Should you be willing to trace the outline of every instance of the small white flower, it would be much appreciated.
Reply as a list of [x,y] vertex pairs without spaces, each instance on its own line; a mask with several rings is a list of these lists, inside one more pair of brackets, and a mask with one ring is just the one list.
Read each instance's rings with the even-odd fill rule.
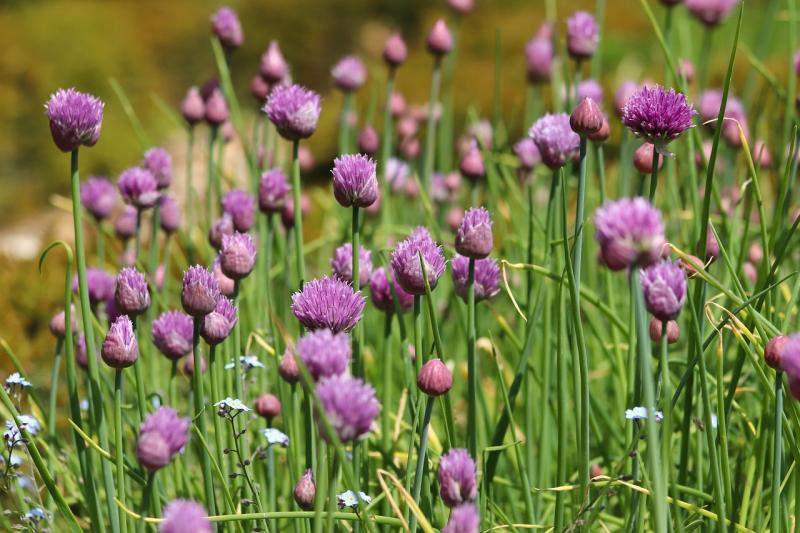
[[279,430],[274,428],[269,428],[261,430],[261,432],[266,439],[269,445],[278,444],[285,448],[289,446],[289,437],[285,434]]
[[[246,372],[254,368],[265,368],[265,365],[259,361],[257,357],[253,355],[248,355],[246,356],[241,356],[240,360],[242,371]],[[224,368],[227,369],[231,369],[235,368],[235,363],[233,361],[226,364]]]
[[[20,457],[12,454],[11,457],[10,464],[12,468],[17,468],[22,465],[23,461],[24,460]],[[0,456],[0,464],[3,464],[5,462],[5,458],[1,455]]]
[[38,507],[32,509],[23,515],[23,521],[31,522],[36,523],[40,522],[46,519],[46,515],[45,511]]
[[245,405],[241,400],[228,397],[214,404],[215,407],[219,407],[230,410],[247,412],[251,409]]
[[88,411],[89,407],[89,403],[88,399],[84,399],[80,401],[79,406],[82,411]]
[[348,507],[354,508],[362,501],[368,504],[372,501],[372,498],[363,492],[359,491],[358,498],[353,490],[348,490],[338,495],[337,494],[338,505],[340,509]]
[[[627,409],[625,413],[626,419],[631,420],[643,420],[647,418],[647,411],[646,407],[642,406],[636,406],[631,409]],[[663,413],[660,411],[655,411],[655,418],[657,422],[663,421]]]
[[29,388],[33,386],[28,380],[21,376],[18,372],[13,372],[5,381],[6,387],[10,389],[16,387],[25,388]]
[[13,420],[8,420],[5,422],[6,430],[3,435],[4,439],[15,441],[21,438],[20,429],[28,431],[31,435],[35,435],[40,431],[41,426],[34,416],[22,414],[19,415],[20,427],[19,429]]

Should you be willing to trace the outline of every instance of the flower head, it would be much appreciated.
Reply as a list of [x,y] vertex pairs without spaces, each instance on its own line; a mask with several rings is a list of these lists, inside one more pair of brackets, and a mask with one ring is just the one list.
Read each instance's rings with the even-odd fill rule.
[[466,503],[458,506],[453,509],[450,515],[450,519],[442,530],[442,533],[478,533],[480,530],[480,518],[476,506],[472,503]]
[[738,2],[738,0],[685,0],[686,9],[701,22],[707,26],[712,27],[718,25],[727,17]]
[[221,252],[219,256],[222,272],[228,277],[235,280],[244,278],[250,274],[255,266],[256,256],[256,246],[253,236],[247,233],[239,233],[238,231],[230,235],[223,236]]
[[382,266],[373,272],[369,282],[371,299],[376,308],[385,312],[395,312],[394,297],[396,295],[398,299],[398,309],[401,311],[408,311],[413,305],[414,296],[406,291],[398,284],[393,281],[390,286],[390,281],[384,268]]
[[159,199],[158,184],[154,176],[150,171],[140,167],[131,167],[121,173],[118,182],[118,187],[123,200],[128,204],[140,209],[153,207]]
[[193,323],[191,317],[179,311],[167,311],[159,316],[152,324],[152,333],[153,341],[158,350],[166,357],[172,360],[177,360],[188,354],[192,351],[193,333]]
[[220,297],[219,287],[214,274],[204,267],[197,265],[191,267],[184,273],[182,285],[181,300],[185,311],[190,315],[196,317],[203,316],[215,310],[216,305]]
[[228,120],[230,114],[228,106],[224,96],[218,87],[214,87],[205,102],[205,120],[214,128],[221,126]]
[[188,431],[190,423],[188,418],[179,417],[176,411],[169,407],[161,407],[148,416],[141,425],[137,445],[137,457],[142,466],[151,471],[156,471],[168,465],[176,454],[182,450],[188,439]]
[[439,18],[435,23],[427,37],[426,44],[428,51],[435,56],[442,56],[447,54],[453,49],[453,38],[451,33],[444,20]]
[[144,158],[142,162],[142,167],[148,170],[155,177],[159,189],[167,188],[171,183],[173,177],[172,170],[172,156],[163,148],[158,147],[147,150],[144,154]]
[[583,11],[578,11],[566,21],[567,29],[567,48],[570,55],[574,58],[579,60],[589,58],[593,56],[597,48],[599,41],[599,28],[593,16],[587,12]]
[[250,230],[255,223],[256,203],[255,198],[245,191],[240,189],[234,189],[227,193],[222,201],[223,212],[231,216],[233,223],[235,229],[240,232],[246,232]]
[[228,7],[221,7],[211,16],[212,31],[220,41],[225,48],[231,50],[238,48],[243,44],[244,36],[239,19],[235,11]]
[[456,251],[460,254],[476,259],[481,259],[488,256],[491,252],[493,247],[492,222],[489,212],[482,207],[468,209],[465,213],[460,226],[456,235],[455,244]]
[[[86,273],[86,279],[89,295],[90,302],[94,306],[109,299],[114,297],[116,281],[114,277],[101,268],[89,267]],[[73,291],[78,292],[79,288],[79,278],[75,274],[72,285]]]
[[360,490],[357,495],[353,490],[349,490],[337,495],[338,508],[343,509],[348,507],[355,508],[361,501],[368,505],[372,500],[372,498]]
[[440,396],[452,389],[453,381],[452,373],[440,359],[436,358],[428,361],[423,365],[417,377],[417,385],[422,392],[432,397]]
[[287,346],[278,368],[278,372],[282,379],[283,379],[288,383],[293,384],[298,382],[300,378],[300,373],[293,351],[293,347]]
[[139,355],[138,345],[131,320],[127,315],[121,315],[112,323],[103,343],[101,351],[101,355],[104,362],[113,368],[124,368],[130,366],[135,363]]
[[596,228],[595,237],[600,247],[600,261],[612,270],[622,270],[634,266],[645,267],[657,261],[661,256],[662,248],[665,242],[663,225],[660,211],[644,198],[624,198],[617,201],[607,202],[595,211],[594,221]]
[[260,75],[269,83],[277,83],[283,80],[289,74],[289,67],[281,51],[277,41],[272,40],[269,45],[266,51],[262,54],[260,64]]
[[532,83],[542,83],[550,80],[554,55],[553,45],[550,36],[541,37],[537,35],[526,44],[525,49],[525,54],[526,68],[528,80]]
[[[629,420],[643,420],[648,419],[647,408],[643,406],[637,406],[630,409],[626,409],[625,418]],[[655,411],[654,413],[656,421],[660,422],[663,418],[663,413],[660,411]]]
[[514,144],[513,151],[520,163],[520,168],[529,171],[542,161],[539,149],[531,137],[525,137]]
[[126,241],[135,236],[137,223],[137,210],[134,206],[127,205],[114,221],[114,228],[116,236],[121,240]]
[[256,400],[254,406],[256,413],[260,416],[268,420],[270,420],[278,416],[281,411],[281,402],[276,395],[268,393],[266,393],[259,396]]
[[365,208],[374,203],[378,196],[378,186],[376,174],[376,162],[367,156],[358,154],[340,156],[334,160],[334,166],[332,170],[334,195],[339,203],[345,207],[355,206]]
[[643,86],[628,98],[623,110],[622,121],[636,136],[644,139],[648,142],[654,144],[658,151],[663,151],[666,145],[693,126],[692,120],[695,114],[695,110],[682,93],[677,93],[674,89],[666,90],[663,86],[656,85],[652,87]]
[[359,57],[352,55],[343,58],[334,66],[331,72],[336,86],[341,90],[345,92],[350,92],[358,90],[365,83],[367,76],[367,71],[365,66]]
[[184,99],[181,104],[181,113],[186,121],[192,126],[204,119],[205,115],[205,102],[197,87],[190,87]]
[[259,206],[261,210],[266,213],[271,213],[278,212],[284,207],[290,188],[286,174],[281,170],[276,168],[264,172],[261,177],[259,184]]
[[390,158],[387,162],[385,171],[386,179],[390,185],[393,191],[398,192],[405,188],[411,174],[411,170],[406,162],[396,158]]
[[365,300],[361,293],[354,290],[347,282],[331,277],[324,276],[305,283],[302,290],[293,294],[291,308],[293,313],[304,327],[313,330],[326,328],[335,333],[352,330],[361,318],[365,304]]
[[120,311],[131,316],[143,313],[150,306],[150,296],[146,280],[143,274],[134,268],[126,268],[121,270],[116,279],[115,301]]
[[614,108],[616,113],[619,117],[623,117],[624,110],[627,103],[631,96],[639,90],[639,84],[631,80],[626,80],[619,86],[614,96]]
[[320,99],[318,94],[299,85],[294,84],[286,86],[279,86],[273,90],[263,108],[281,136],[290,141],[294,141],[310,137],[316,129],[321,110]]
[[181,499],[176,499],[168,503],[163,512],[164,521],[159,526],[159,533],[213,533],[213,527],[207,517],[207,511],[203,505],[194,501]]
[[425,286],[421,261],[424,266],[431,291],[435,288],[439,279],[444,272],[446,264],[441,247],[436,244],[426,229],[421,226],[415,229],[410,236],[397,245],[392,254],[391,261],[392,275],[394,279],[406,292],[417,295],[425,294]]
[[[741,141],[739,133],[739,127],[740,125],[746,138],[750,138],[747,116],[743,105],[741,101],[733,95],[729,94],[727,99],[723,117],[722,130],[723,139],[730,145],[735,148],[741,147]],[[722,100],[723,92],[719,89],[711,89],[703,92],[700,96],[698,102],[698,111],[701,119],[704,123],[717,120],[719,111],[722,106]]]
[[573,130],[580,135],[587,136],[591,134],[596,133],[602,128],[605,117],[594,99],[590,97],[584,97],[570,116],[570,124]]
[[350,338],[344,333],[333,333],[325,328],[304,334],[297,342],[296,351],[316,382],[323,378],[342,374],[347,370],[351,357]]
[[466,449],[454,448],[440,458],[438,472],[438,478],[442,500],[448,507],[454,507],[462,503],[474,501],[477,495],[476,464]]
[[528,133],[536,144],[542,160],[549,168],[554,170],[562,167],[570,160],[577,156],[581,139],[571,128],[569,115],[564,113],[547,114],[535,122]]
[[222,241],[225,236],[233,235],[234,229],[233,219],[229,213],[223,213],[221,217],[214,222],[209,229],[208,237],[210,245],[219,251],[222,246]]
[[60,89],[53,94],[45,105],[53,139],[57,147],[64,152],[68,152],[78,149],[80,145],[91,146],[96,144],[100,134],[103,117],[104,103],[96,97],[71,89]]
[[117,191],[111,181],[104,177],[96,177],[92,176],[80,185],[80,198],[82,206],[97,220],[104,220],[110,216],[114,208],[117,198]]
[[279,430],[274,428],[266,428],[268,429],[263,429],[259,432],[266,438],[269,447],[276,444],[284,448],[287,448],[289,444],[289,437],[285,434]]
[[[353,266],[352,262],[353,248],[351,243],[346,243],[336,249],[330,263],[334,276],[340,279],[352,284]],[[359,288],[365,287],[369,281],[373,271],[372,253],[361,245],[359,251]]]
[[175,232],[180,228],[181,222],[181,210],[174,198],[169,195],[162,195],[160,202],[160,217],[159,215],[161,229],[166,233],[171,234]]
[[210,345],[215,345],[219,344],[227,338],[230,334],[237,321],[237,310],[233,302],[226,297],[222,296],[219,299],[213,311],[203,317],[201,324],[200,333],[204,340]]
[[14,372],[5,379],[4,385],[6,389],[13,389],[17,388],[22,389],[27,388],[31,388],[32,384],[18,372]]
[[764,348],[764,359],[767,365],[777,370],[782,368],[783,354],[785,348],[790,339],[790,337],[782,335],[778,335],[768,341]]
[[383,51],[383,60],[391,67],[396,68],[406,61],[408,53],[407,46],[402,36],[399,32],[395,32],[390,35],[385,44]]
[[602,104],[604,97],[604,92],[602,87],[599,82],[593,79],[588,79],[581,81],[578,85],[577,92],[578,102],[586,98],[590,98],[595,101],[598,105]]
[[[66,333],[66,318],[65,311],[61,310],[52,317],[49,324],[50,331],[56,338],[63,339]],[[74,333],[78,330],[76,315],[74,305],[71,305],[71,329]]]
[[[475,260],[475,302],[492,298],[499,293],[500,269],[495,259],[487,258]],[[468,292],[469,258],[458,254],[453,257],[451,263],[454,288],[457,295],[465,301],[467,300]]]
[[[380,410],[380,405],[376,397],[373,387],[359,379],[344,375],[325,378],[317,384],[316,391],[329,422],[341,441],[345,443],[353,441],[370,432],[374,421]],[[329,440],[325,432],[321,431],[323,438]]]
[[459,171],[467,178],[474,181],[483,178],[485,174],[485,166],[482,154],[476,143],[472,142],[470,146],[464,154],[459,164]]
[[226,398],[213,404],[214,406],[219,408],[218,413],[219,416],[225,416],[232,414],[235,416],[242,412],[249,412],[251,409],[239,399],[235,399],[227,396]]
[[641,283],[644,294],[645,303],[648,311],[656,318],[662,321],[674,320],[680,312],[685,300],[687,287],[686,271],[673,261],[666,259],[645,269],[641,272]]
[[316,491],[316,486],[314,480],[313,472],[311,469],[307,469],[298,481],[293,491],[293,496],[295,501],[301,509],[308,511],[314,508],[314,503]]

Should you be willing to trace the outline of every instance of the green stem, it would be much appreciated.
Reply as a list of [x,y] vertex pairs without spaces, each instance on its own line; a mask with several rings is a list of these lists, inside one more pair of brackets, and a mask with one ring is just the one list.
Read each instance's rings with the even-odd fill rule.
[[[331,448],[331,458],[328,462],[331,464],[328,482],[328,492],[327,496],[328,504],[327,522],[326,531],[331,532],[335,531],[334,526],[334,517],[336,501],[337,501],[336,494],[337,478],[339,466],[338,463],[338,457],[335,452]],[[357,470],[355,475],[358,475]]]
[[[670,487],[671,495],[675,500],[678,496],[677,481],[672,473],[673,468],[672,449],[673,418],[672,413],[672,384],[670,376],[668,349],[668,340],[667,331],[668,321],[664,320],[661,324],[660,356],[661,376],[661,393],[663,417],[661,447],[664,482],[665,487]],[[677,528],[682,529],[678,506],[672,506],[673,522]]]
[[580,143],[580,168],[578,184],[574,234],[574,249],[572,269],[574,273],[575,283],[578,290],[578,298],[576,305],[580,305],[581,268],[582,264],[583,238],[583,228],[585,208],[586,177],[587,171],[587,138],[582,135]]
[[[64,340],[59,338],[56,343],[56,347],[54,353],[53,365],[51,377],[50,391],[47,418],[48,435],[51,439],[55,439],[56,433],[56,422],[55,424],[56,415],[58,392],[58,385],[61,362],[63,352]],[[70,322],[65,322],[67,328],[71,328]]]
[[[158,263],[159,253],[159,244],[158,233],[160,226],[160,207],[161,198],[154,206],[151,221],[151,232],[149,246],[148,273],[151,277],[153,287],[155,287],[155,280]],[[167,273],[165,272],[165,278],[167,277]]]
[[195,226],[194,191],[193,175],[194,143],[194,127],[190,126],[188,130],[187,154],[186,167],[186,199],[184,207],[187,219],[186,233],[187,237],[187,256],[190,264],[194,263],[193,259],[194,249],[192,238],[192,233]]
[[135,236],[134,259],[134,263],[138,263],[140,258],[141,250],[141,231],[143,212],[142,208],[137,207],[136,226]]
[[468,451],[472,457],[477,457],[478,448],[477,439],[477,379],[476,346],[475,305],[475,259],[470,257],[468,265],[468,296],[467,300],[468,314],[467,336],[468,350],[467,356],[468,374]]
[[[148,513],[148,511],[152,497],[153,489],[154,485],[155,471],[149,471],[140,507],[140,519],[137,526],[137,533],[144,533],[146,528],[146,523],[145,518]],[[216,513],[210,510],[210,514],[214,514]]]
[[436,127],[435,112],[438,102],[441,83],[441,58],[437,55],[434,61],[432,77],[430,97],[428,109],[423,167],[422,186],[426,191],[430,191],[430,183],[434,167],[434,163],[436,139]]
[[[209,347],[209,363],[208,370],[210,378],[210,384],[212,397],[212,401],[215,403],[223,398],[223,395],[220,388],[220,365],[216,357],[217,348],[216,344]],[[216,460],[220,468],[225,473],[227,464],[224,458],[224,452],[225,448],[222,421],[221,417],[217,416],[212,417],[214,429]]]
[[[393,334],[392,329],[393,313],[389,311],[385,313],[384,322],[384,331],[383,335],[384,343],[383,348],[382,379],[383,406],[388,406],[392,405],[392,386],[393,360],[394,356],[393,347]],[[393,450],[393,443],[391,437],[391,422],[389,409],[385,408],[381,410],[381,431],[383,452],[385,456],[391,457]]]
[[[202,359],[200,351],[200,329],[203,316],[199,317],[193,317],[193,349],[194,371],[192,375],[192,381],[195,413],[194,418],[198,423],[200,431],[204,436],[208,434],[206,417],[205,412],[205,402],[202,367]],[[205,502],[208,507],[211,514],[216,514],[216,504],[211,471],[211,459],[209,455],[201,451],[201,456]]]
[[[355,204],[352,208],[352,285],[355,291],[360,289],[360,210]],[[359,321],[353,332],[352,344],[353,370],[355,377],[364,378],[364,372],[363,363],[361,355],[361,348],[363,341],[363,327]],[[354,442],[354,449],[353,460],[355,476],[359,479],[362,477],[362,464],[364,461],[365,442]],[[363,478],[360,483],[365,483]]]
[[[124,369],[119,368],[115,370],[115,394],[114,401],[115,423],[115,444],[118,498],[124,505],[126,501],[124,463],[123,428],[122,412],[124,377]],[[127,516],[120,506],[119,513],[120,528],[123,533],[127,531]]]
[[353,93],[348,91],[343,93],[343,103],[339,123],[338,153],[341,155],[349,153],[350,139],[350,135],[349,116],[350,116],[353,104]]
[[295,250],[294,248],[297,277],[297,284],[299,288],[302,288],[305,278],[305,270],[303,248],[302,209],[301,198],[301,191],[300,170],[298,153],[299,147],[299,140],[295,140],[293,143],[292,158],[292,187],[294,210],[294,225],[293,230],[295,242]]
[[[434,397],[428,396],[426,400],[426,404],[421,429],[419,449],[417,459],[413,490],[412,496],[414,501],[419,503],[427,451],[428,443],[428,436],[434,401]],[[417,522],[416,515],[412,515],[409,524],[410,531],[413,533],[417,530]]]
[[391,110],[391,99],[394,89],[395,68],[389,66],[384,105],[384,112],[381,151],[381,166],[383,179],[381,183],[381,223],[384,234],[384,236],[388,236],[388,227],[391,225],[390,190],[387,173],[387,165],[392,153],[393,117]]
[[416,374],[418,374],[421,369],[423,362],[423,352],[422,325],[421,295],[414,295],[413,316],[414,332],[415,366]]
[[[219,127],[212,125],[209,132],[209,140],[207,152],[207,173],[206,196],[206,215],[207,229],[211,227],[214,219],[214,196],[216,177],[216,171],[214,157],[214,148],[218,134]],[[217,197],[217,201],[221,200]]]
[[660,155],[654,147],[653,152],[651,175],[649,193],[649,199],[651,203],[655,203],[655,196],[657,187],[657,183],[659,160]]
[[777,370],[775,380],[774,440],[773,459],[773,469],[771,478],[771,508],[770,529],[771,533],[781,533],[782,517],[780,508],[782,471],[782,433],[783,415],[782,372]]

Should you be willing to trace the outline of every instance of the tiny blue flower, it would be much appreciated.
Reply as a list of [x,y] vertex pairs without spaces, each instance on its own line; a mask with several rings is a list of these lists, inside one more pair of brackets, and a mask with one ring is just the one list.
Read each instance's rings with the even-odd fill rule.
[[23,521],[35,523],[38,523],[46,519],[46,514],[44,510],[38,507],[30,510],[23,515]]
[[[257,357],[253,355],[249,355],[247,356],[241,356],[240,361],[243,372],[247,372],[254,368],[265,368],[265,365],[259,361]],[[229,362],[223,367],[226,369],[231,369],[235,368],[235,362]]]
[[368,504],[372,501],[372,498],[360,490],[357,497],[353,490],[348,490],[338,495],[337,494],[338,505],[340,509],[348,507],[354,508],[362,501]]

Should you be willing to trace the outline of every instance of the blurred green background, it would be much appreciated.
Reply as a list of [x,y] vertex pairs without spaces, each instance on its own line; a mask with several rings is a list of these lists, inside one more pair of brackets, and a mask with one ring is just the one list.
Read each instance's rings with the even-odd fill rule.
[[[134,1],[0,0],[0,125],[0,305],[2,321],[0,333],[23,358],[47,354],[52,349],[45,325],[58,306],[63,274],[55,257],[41,277],[35,273],[35,261],[3,257],[2,249],[31,245],[19,236],[32,227],[51,236],[71,236],[70,227],[40,229],[41,225],[52,224],[53,196],[68,193],[68,157],[53,146],[42,105],[56,88],[72,86],[99,96],[107,103],[102,134],[97,147],[82,151],[82,174],[107,174],[114,179],[122,169],[140,161],[142,150],[109,82],[113,77],[122,86],[153,144],[182,144],[184,136],[152,98],[154,94],[176,108],[190,85],[200,85],[216,74],[209,39],[209,16],[223,3],[206,0]],[[227,3],[239,13],[245,33],[245,45],[233,55],[231,67],[241,102],[255,111],[255,103],[249,93],[249,81],[258,70],[259,58],[271,39],[277,39],[292,68],[294,80],[323,93],[323,110],[320,129],[309,142],[317,158],[317,177],[324,180],[336,146],[336,121],[342,97],[332,89],[329,70],[340,56],[357,52],[370,67],[370,82],[359,94],[360,109],[366,109],[372,97],[381,100],[384,71],[380,58],[383,42],[393,28],[401,30],[409,45],[410,59],[398,73],[398,86],[410,103],[425,103],[429,93],[431,58],[424,50],[424,38],[436,17],[454,18],[443,0],[299,0],[231,1]],[[495,42],[498,34],[503,60],[500,98],[512,141],[522,134],[521,116],[527,92],[523,48],[545,18],[546,0],[477,0],[476,9],[462,20],[455,86],[456,130],[460,131],[470,105],[484,116],[490,115],[494,96]],[[638,0],[606,0],[602,49],[597,59],[608,108],[618,83],[627,78],[663,80],[664,58]],[[763,62],[783,84],[790,71],[780,8],[774,30],[765,34],[761,21],[772,2],[748,0],[741,41],[755,51],[761,38],[772,38]],[[676,10],[674,45],[678,57],[696,58],[702,29],[681,7]],[[709,64],[710,86],[718,84],[726,66],[736,14],[714,33]],[[596,0],[547,0],[557,9],[557,34],[563,38],[564,19],[579,8],[595,12]],[[738,93],[750,80],[755,89],[764,85],[743,52],[738,55],[733,90]],[[663,22],[664,10],[657,1],[650,2],[659,20]]]

